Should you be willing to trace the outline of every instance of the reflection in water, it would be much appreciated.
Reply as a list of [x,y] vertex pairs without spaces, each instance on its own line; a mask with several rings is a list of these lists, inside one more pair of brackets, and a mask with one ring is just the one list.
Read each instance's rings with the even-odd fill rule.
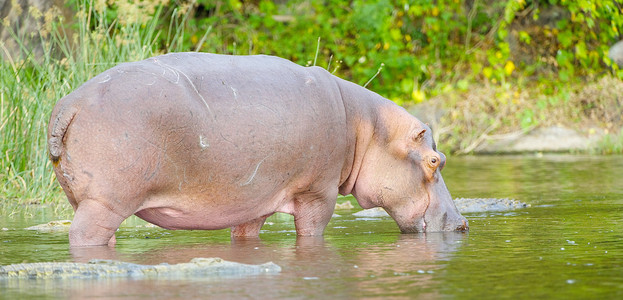
[[467,234],[450,232],[442,233],[412,234],[400,235],[395,244],[371,246],[360,252],[357,258],[358,263],[355,274],[356,277],[369,279],[359,283],[358,289],[372,295],[397,296],[410,297],[405,291],[420,290],[426,290],[430,292],[421,294],[421,296],[433,297],[438,295],[434,288],[435,282],[434,277],[436,272],[445,266],[439,262],[450,259],[452,252],[456,251]]
[[[223,297],[260,298],[282,297],[297,298],[312,298],[318,295],[331,295],[341,298],[358,298],[365,295],[388,295],[409,297],[409,290],[426,288],[434,292],[434,276],[436,271],[443,267],[442,261],[450,259],[452,253],[458,249],[466,233],[430,233],[405,235],[393,234],[384,238],[370,239],[370,234],[359,236],[350,236],[327,242],[323,237],[299,237],[290,243],[277,243],[255,239],[236,239],[228,243],[216,243],[177,245],[165,245],[156,249],[126,253],[118,247],[83,247],[70,249],[74,262],[86,262],[92,259],[112,259],[141,264],[177,263],[186,262],[196,257],[218,257],[232,261],[251,264],[258,264],[272,261],[283,267],[280,275],[267,275],[235,279],[199,278],[191,281],[122,279],[54,281],[13,280],[0,282],[0,286],[14,293],[25,294],[53,294],[74,299],[82,299],[92,297],[128,297],[134,295],[156,298],[196,297],[203,295],[218,295]],[[392,221],[386,218],[380,225]],[[386,243],[387,237],[395,242]],[[425,292],[431,297],[436,293]]]

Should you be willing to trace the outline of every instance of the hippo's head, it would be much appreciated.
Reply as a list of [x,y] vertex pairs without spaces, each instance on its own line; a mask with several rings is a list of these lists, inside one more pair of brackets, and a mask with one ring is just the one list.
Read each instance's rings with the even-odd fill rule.
[[374,127],[372,139],[364,155],[360,170],[352,193],[363,208],[382,207],[392,216],[403,233],[447,231],[468,231],[467,220],[460,214],[455,205],[440,173],[446,162],[446,156],[437,150],[429,127],[403,110],[393,110],[390,117],[381,116]]

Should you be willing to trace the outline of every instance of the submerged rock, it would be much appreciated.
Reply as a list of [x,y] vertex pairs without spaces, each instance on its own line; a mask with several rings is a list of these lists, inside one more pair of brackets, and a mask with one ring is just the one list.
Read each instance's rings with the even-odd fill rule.
[[0,279],[14,278],[37,279],[59,279],[82,278],[108,278],[117,277],[173,279],[210,277],[238,277],[251,275],[276,274],[282,270],[279,266],[271,262],[259,265],[252,265],[226,261],[220,258],[194,258],[190,262],[171,265],[167,264],[151,265],[142,265],[110,260],[93,260],[88,263],[50,262],[19,264],[0,266]]
[[346,201],[342,203],[336,203],[335,208],[336,210],[340,210],[353,209],[354,207],[350,201]]
[[[456,198],[454,201],[460,213],[492,212],[512,210],[514,209],[530,207],[530,205],[517,200],[506,198]],[[383,209],[379,207],[367,209],[354,213],[353,215],[359,217],[386,217],[390,215]]]
[[456,198],[454,200],[458,210],[462,213],[490,212],[511,210],[521,208],[525,208],[530,206],[530,205],[517,200],[506,198]]
[[68,231],[72,221],[70,220],[56,220],[58,221],[53,221],[43,224],[41,224],[25,228],[27,230],[34,230],[36,231],[49,233],[50,232],[59,232]]
[[352,215],[359,217],[385,217],[390,215],[382,208],[380,207],[374,207],[376,208],[366,209],[355,213]]

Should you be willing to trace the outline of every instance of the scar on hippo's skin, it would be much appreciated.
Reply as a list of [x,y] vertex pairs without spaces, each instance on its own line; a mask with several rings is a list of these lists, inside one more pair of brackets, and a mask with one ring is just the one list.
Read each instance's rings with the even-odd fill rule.
[[165,73],[167,69],[171,70],[177,77],[177,81],[172,83],[178,84],[179,82],[180,74],[182,74],[186,79],[192,88],[194,92],[195,92],[205,105],[212,119],[216,119],[212,111],[204,97],[201,95],[193,82],[188,76],[188,75],[174,67],[163,63],[160,61],[154,58],[154,62],[158,65],[160,66],[164,69]]
[[248,180],[244,183],[239,186],[245,186],[250,184],[254,178],[257,173],[258,170],[261,165],[269,156],[268,156],[264,158],[256,165],[256,167],[254,171]]
[[201,135],[199,137],[199,146],[200,146],[202,150],[204,150],[210,147],[210,146],[207,140]]
[[111,80],[111,76],[107,74],[102,81],[97,82],[99,83],[105,83]]
[[[153,80],[153,82],[145,83],[145,85],[152,86],[157,82],[157,79],[154,75]],[[161,97],[163,93],[163,90],[161,90],[160,95]]]
[[237,99],[237,90],[233,87],[230,86],[231,91],[232,90],[234,98]]

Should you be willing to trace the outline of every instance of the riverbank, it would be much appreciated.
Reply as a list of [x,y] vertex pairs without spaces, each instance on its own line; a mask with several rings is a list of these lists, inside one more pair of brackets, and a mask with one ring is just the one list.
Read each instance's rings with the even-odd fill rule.
[[581,153],[600,154],[623,154],[623,98],[623,82],[609,74],[565,84],[554,87],[528,83],[516,82],[496,85],[485,82],[473,84],[462,90],[458,88],[440,94],[423,103],[409,107],[409,111],[423,121],[431,125],[439,148],[446,152],[456,154],[515,154],[541,152]]

